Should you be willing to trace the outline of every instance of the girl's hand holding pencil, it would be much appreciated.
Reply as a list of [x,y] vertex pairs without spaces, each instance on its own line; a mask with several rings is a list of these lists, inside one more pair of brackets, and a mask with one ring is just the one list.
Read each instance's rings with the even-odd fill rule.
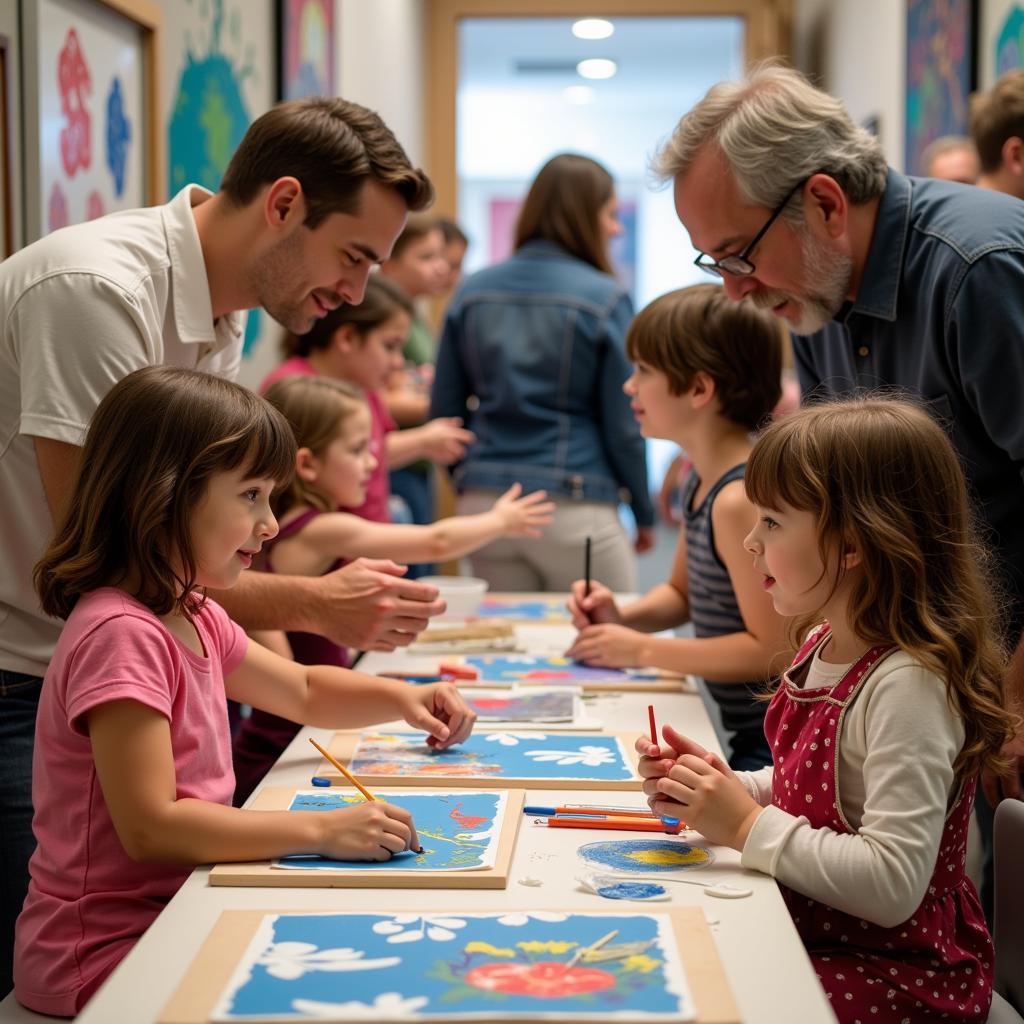
[[621,622],[621,615],[611,590],[596,580],[589,581],[589,593],[587,593],[588,582],[585,578],[573,582],[567,603],[567,607],[572,617],[573,624],[579,631],[589,625],[608,623],[617,624]]
[[366,801],[339,810],[307,812],[320,832],[319,841],[315,844],[314,852],[323,857],[334,860],[385,861],[396,855],[408,851],[418,852],[421,848],[411,814],[406,810],[381,800]]

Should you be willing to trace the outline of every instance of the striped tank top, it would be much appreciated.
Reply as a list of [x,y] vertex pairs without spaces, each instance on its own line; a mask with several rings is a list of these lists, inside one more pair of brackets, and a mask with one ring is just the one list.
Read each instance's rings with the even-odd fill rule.
[[[712,523],[712,510],[715,499],[724,486],[743,477],[745,464],[740,464],[727,471],[714,485],[697,508],[692,508],[694,496],[701,482],[696,471],[691,469],[683,488],[683,505],[686,535],[690,616],[696,636],[703,639],[746,630],[727,569],[716,551]],[[768,702],[756,699],[756,694],[764,692],[764,680],[747,683],[724,683],[705,678],[708,691],[720,709],[724,727],[733,732],[763,737],[763,724]]]

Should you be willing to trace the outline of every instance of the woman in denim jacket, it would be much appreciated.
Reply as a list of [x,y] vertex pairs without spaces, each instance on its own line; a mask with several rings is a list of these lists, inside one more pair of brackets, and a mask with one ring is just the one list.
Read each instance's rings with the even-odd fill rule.
[[517,223],[514,256],[473,275],[463,284],[449,308],[439,349],[430,416],[461,416],[478,438],[453,473],[460,515],[492,506],[496,495],[518,480],[526,491],[543,488],[557,502],[555,521],[541,540],[501,539],[471,556],[472,569],[496,590],[532,591],[565,590],[582,574],[584,537],[592,537],[592,573],[615,591],[635,590],[635,560],[616,510],[620,499],[630,503],[638,526],[634,549],[641,553],[652,545],[654,512],[648,490],[644,442],[621,387],[632,371],[624,350],[624,337],[633,311],[627,292],[611,275],[608,242],[622,230],[617,219],[613,181],[604,167],[584,156],[561,153],[543,166],[530,188]]

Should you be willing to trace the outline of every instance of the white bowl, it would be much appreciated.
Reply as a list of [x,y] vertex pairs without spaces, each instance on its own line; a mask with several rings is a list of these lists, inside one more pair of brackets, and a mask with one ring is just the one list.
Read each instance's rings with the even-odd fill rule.
[[441,618],[450,619],[465,619],[476,615],[484,595],[488,591],[489,582],[481,578],[458,576],[428,576],[419,578],[419,582],[436,586],[447,605],[447,610]]

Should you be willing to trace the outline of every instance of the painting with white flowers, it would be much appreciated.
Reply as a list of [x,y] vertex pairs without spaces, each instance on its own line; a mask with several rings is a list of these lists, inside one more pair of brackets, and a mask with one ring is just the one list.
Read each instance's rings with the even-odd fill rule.
[[672,924],[667,914],[531,912],[504,913],[400,914],[367,913],[279,914],[264,916],[216,1006],[214,1022],[252,1021],[581,1020],[685,1022],[694,1020],[694,1005],[681,963]]
[[428,745],[426,733],[362,732],[351,758],[350,769],[358,776],[402,777],[404,782],[416,777],[480,778],[524,781],[535,780],[630,782],[637,779],[633,764],[619,736],[612,734],[521,731],[476,732],[464,742],[442,751]]

